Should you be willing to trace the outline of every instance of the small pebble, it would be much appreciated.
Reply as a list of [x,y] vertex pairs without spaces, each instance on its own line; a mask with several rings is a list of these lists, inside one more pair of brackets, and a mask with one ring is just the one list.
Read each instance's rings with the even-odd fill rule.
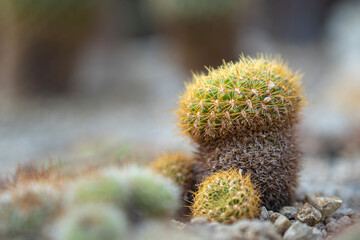
[[287,206],[283,207],[280,211],[280,213],[289,219],[292,220],[296,218],[297,210],[295,207],[290,206]]
[[298,211],[296,216],[296,220],[298,220],[310,226],[315,226],[321,220],[322,216],[319,210],[318,210],[314,207],[311,205],[307,203],[305,203]]
[[321,231],[319,229],[315,228],[313,228],[313,234],[314,238],[319,240],[322,239],[322,235],[323,235]]
[[348,226],[352,224],[352,219],[351,221],[350,217],[346,216],[344,216],[338,220],[337,223],[338,223],[344,227]]
[[341,227],[342,226],[338,223],[336,222],[338,221],[333,221],[329,222],[326,226],[326,231],[328,232],[335,233],[340,231]]
[[190,221],[191,224],[203,225],[209,222],[207,218],[205,217],[194,217],[196,218],[192,218]]
[[282,215],[281,214],[277,212],[269,212],[270,218],[271,221],[274,222],[275,222],[278,217]]
[[269,220],[270,217],[268,212],[266,208],[263,206],[261,209],[261,213],[259,219],[261,221],[265,221]]
[[290,228],[285,232],[284,236],[284,240],[314,240],[313,229],[305,224],[298,221],[294,222]]
[[283,235],[285,232],[292,224],[289,219],[282,215],[280,215],[276,220],[274,224],[275,229],[276,229],[279,234]]
[[307,194],[306,197],[307,202],[314,206],[314,207],[320,211],[323,217],[324,218],[329,216],[335,212],[341,206],[343,201],[339,197],[333,196],[322,196],[317,193],[313,193],[315,194]]

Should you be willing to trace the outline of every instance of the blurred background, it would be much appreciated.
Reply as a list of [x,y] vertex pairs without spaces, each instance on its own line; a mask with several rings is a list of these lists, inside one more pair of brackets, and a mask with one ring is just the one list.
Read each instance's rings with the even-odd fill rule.
[[185,81],[191,80],[191,72],[207,71],[204,66],[216,66],[225,61],[236,60],[241,53],[255,57],[257,53],[280,54],[293,68],[305,74],[303,79],[306,95],[310,101],[303,113],[303,121],[299,129],[299,137],[304,155],[304,166],[299,194],[308,190],[341,195],[352,206],[360,208],[360,1],[338,0],[98,0],[0,0],[0,172],[10,172],[19,163],[48,160],[79,161],[86,159],[101,160],[127,154],[146,161],[161,153],[168,151],[193,151],[190,142],[178,135],[174,122],[176,118],[170,111],[176,108],[177,95],[183,91]]

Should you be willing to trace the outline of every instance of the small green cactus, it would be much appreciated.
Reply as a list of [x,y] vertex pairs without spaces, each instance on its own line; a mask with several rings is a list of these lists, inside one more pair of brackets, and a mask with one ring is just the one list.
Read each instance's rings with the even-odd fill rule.
[[252,183],[249,175],[243,175],[237,170],[230,169],[232,170],[218,172],[207,178],[199,185],[199,190],[195,193],[194,202],[191,208],[193,217],[205,217],[214,222],[231,223],[243,218],[255,218],[260,212],[260,195]]
[[81,204],[92,203],[110,203],[115,205],[122,209],[128,200],[129,196],[129,187],[126,181],[122,176],[122,172],[116,168],[109,168],[89,176],[80,178],[70,185],[69,189],[66,194],[66,198],[68,203],[77,205]]
[[209,69],[208,74],[194,75],[192,82],[187,85],[185,91],[180,98],[177,111],[179,128],[188,136],[199,145],[194,171],[197,182],[217,171],[231,169],[242,169],[245,173],[249,173],[253,182],[259,189],[262,196],[262,200],[268,209],[276,210],[285,205],[290,204],[294,199],[299,169],[299,161],[300,153],[296,144],[295,131],[295,125],[298,121],[299,113],[305,102],[302,94],[301,75],[292,72],[290,68],[280,59],[273,59],[262,56],[257,58],[243,57],[236,63],[225,63],[217,69]]
[[147,3],[155,16],[162,19],[172,20],[193,21],[211,21],[213,22],[220,18],[221,19],[233,18],[239,10],[248,0],[199,0],[195,1],[191,0],[147,0]]
[[75,207],[77,208],[68,210],[58,221],[55,225],[54,238],[56,240],[119,240],[126,239],[127,223],[126,219],[120,210],[110,205],[92,204]]
[[122,169],[122,174],[131,188],[131,196],[129,202],[128,210],[131,212],[130,216],[134,216],[135,218],[158,217],[166,217],[171,216],[176,212],[179,207],[180,197],[180,190],[172,181],[147,169],[136,166],[129,166],[129,167]]
[[165,154],[161,156],[151,163],[151,168],[155,171],[162,175],[171,179],[172,180],[184,189],[188,189],[191,185],[193,181],[193,177],[192,168],[194,160],[193,157],[179,153],[168,153],[170,154]]
[[61,211],[62,208],[61,203],[61,196],[54,186],[44,183],[31,183],[29,182],[27,186],[18,186],[17,188],[10,191],[2,192],[0,196],[0,239],[17,240],[35,240],[42,239],[43,235],[43,230],[46,225],[52,222]]

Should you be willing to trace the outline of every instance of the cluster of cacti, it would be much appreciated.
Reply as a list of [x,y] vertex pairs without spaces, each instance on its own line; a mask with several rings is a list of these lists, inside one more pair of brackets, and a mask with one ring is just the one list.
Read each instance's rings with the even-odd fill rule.
[[156,174],[146,169],[135,166],[131,166],[122,169],[112,168],[105,169],[100,172],[88,177],[79,179],[70,186],[67,195],[67,201],[71,204],[79,205],[90,203],[105,203],[112,204],[120,208],[126,209],[130,218],[136,221],[145,217],[159,217],[172,216],[178,208],[179,200],[179,191],[173,182],[166,178]]
[[82,205],[70,210],[63,216],[58,221],[55,226],[55,230],[53,233],[55,240],[119,240],[126,239],[127,225],[127,221],[123,213],[117,208],[110,205],[92,204]]
[[233,18],[245,2],[248,2],[245,0],[199,0],[195,1],[189,0],[147,0],[147,3],[155,16],[155,17],[169,20],[192,21],[209,21],[213,22],[219,19]]
[[198,148],[194,170],[196,180],[199,184],[204,178],[219,170],[240,169],[245,173],[251,174],[251,179],[260,192],[263,203],[267,208],[275,210],[292,202],[297,184],[297,177],[299,169],[299,153],[295,137],[295,125],[298,121],[299,111],[304,104],[304,99],[301,86],[300,75],[292,72],[290,68],[280,59],[274,59],[261,56],[257,58],[243,57],[236,63],[227,63],[216,69],[210,69],[208,74],[194,75],[193,81],[188,84],[178,104],[179,108],[177,112],[179,126],[185,135],[198,144]]
[[2,239],[33,240],[41,239],[44,235],[43,228],[47,224],[51,223],[62,210],[61,197],[60,193],[56,187],[49,183],[35,183],[29,182],[25,185],[21,185],[0,193],[0,238]]
[[197,187],[199,188],[195,195],[194,202],[191,208],[193,217],[205,217],[212,221],[224,223],[232,223],[243,218],[253,218],[259,215],[260,211],[260,195],[252,183],[249,175],[243,175],[239,170],[231,169],[227,171],[220,171],[203,180],[201,184]]
[[121,167],[107,167],[102,169],[83,171],[70,176],[65,176],[54,170],[37,169],[29,166],[28,171],[24,168],[19,168],[13,178],[5,181],[0,192],[0,238],[12,240],[52,239],[59,240],[104,239],[124,239],[128,231],[127,224],[145,220],[149,218],[155,218],[161,220],[167,217],[171,217],[178,210],[180,199],[180,190],[171,180],[147,169],[136,166]]

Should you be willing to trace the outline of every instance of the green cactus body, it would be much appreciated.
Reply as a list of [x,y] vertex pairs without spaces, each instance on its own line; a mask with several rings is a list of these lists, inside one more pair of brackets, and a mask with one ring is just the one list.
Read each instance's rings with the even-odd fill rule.
[[191,209],[194,217],[206,217],[211,221],[215,221],[223,223],[232,223],[243,218],[254,218],[260,213],[260,197],[259,193],[255,188],[250,179],[249,175],[243,175],[237,170],[230,169],[232,170],[218,172],[207,178],[199,185],[199,189],[195,194],[194,203]]
[[197,158],[194,169],[197,182],[201,182],[202,178],[208,176],[213,172],[235,168],[240,168],[246,173],[250,173],[253,182],[259,188],[265,206],[270,209],[277,209],[286,204],[290,204],[294,196],[299,168],[299,155],[294,134],[299,112],[304,104],[304,99],[301,86],[300,75],[291,71],[280,59],[272,59],[261,56],[256,59],[248,57],[243,57],[236,63],[225,63],[217,69],[210,69],[208,74],[194,75],[193,81],[188,84],[178,103],[179,108],[176,112],[178,116],[178,124],[184,135],[188,136],[199,145]]
[[1,193],[0,198],[0,239],[33,240],[42,239],[44,236],[43,230],[45,226],[52,222],[61,211],[60,193],[55,190],[53,186],[45,184],[40,184],[28,183],[28,187],[19,187],[8,192]]
[[193,178],[192,169],[193,162],[194,162],[192,157],[178,153],[168,153],[170,154],[165,154],[161,156],[151,163],[151,168],[160,174],[171,179],[172,180],[184,189],[186,189],[192,185]]
[[59,240],[119,240],[126,239],[127,223],[126,219],[120,210],[110,205],[90,204],[79,206],[75,209],[71,209],[62,216],[55,225],[55,234],[54,239]]
[[147,169],[135,166],[132,166],[122,169],[122,175],[126,178],[131,190],[131,196],[128,209],[130,212],[129,216],[133,216],[135,220],[150,217],[168,217],[173,215],[179,209],[180,193],[179,188],[169,179],[162,176],[158,175]]
[[105,170],[104,170],[99,173],[92,176],[81,178],[71,184],[69,189],[67,192],[67,199],[68,203],[78,205],[90,203],[109,203],[119,207],[119,208],[123,208],[125,205],[130,193],[129,187],[124,179],[122,178],[121,171],[115,168],[110,168]]

